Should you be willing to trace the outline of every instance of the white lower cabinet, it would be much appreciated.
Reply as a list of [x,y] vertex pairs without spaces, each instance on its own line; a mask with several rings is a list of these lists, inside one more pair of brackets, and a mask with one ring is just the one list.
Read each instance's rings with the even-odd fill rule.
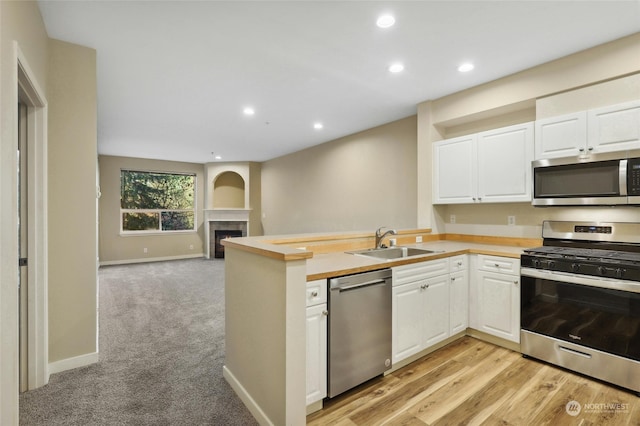
[[[448,338],[455,327],[456,332],[467,328],[467,314],[468,284],[466,268],[466,256],[462,255],[446,259],[441,259],[393,268],[394,286],[392,292],[392,345],[393,363],[397,363]],[[450,273],[450,261],[453,266],[454,272]]]
[[393,314],[392,321],[392,364],[400,361],[420,351],[423,347],[422,330],[424,322],[422,288],[421,290],[422,282],[418,281],[413,283],[393,287],[392,292],[392,310]]
[[462,270],[460,271],[450,273],[449,277],[450,281],[449,286],[449,291],[450,295],[449,299],[450,303],[450,335],[454,335],[467,329],[468,325],[469,298],[468,283],[469,283],[467,270]]
[[326,397],[327,391],[327,310],[326,290],[327,284],[326,280],[307,282],[306,334],[306,404],[309,405],[319,401]]
[[477,269],[475,279],[472,285],[472,303],[474,303],[472,327],[488,334],[518,343],[520,339],[520,288],[519,259],[492,256],[478,255]]
[[444,275],[425,280],[423,292],[424,308],[423,307],[425,321],[424,322],[423,335],[424,347],[427,348],[449,337],[449,275]]

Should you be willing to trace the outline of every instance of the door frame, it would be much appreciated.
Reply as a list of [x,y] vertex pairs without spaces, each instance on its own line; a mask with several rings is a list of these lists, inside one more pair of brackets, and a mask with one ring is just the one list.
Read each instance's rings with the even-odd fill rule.
[[[48,361],[48,287],[47,273],[48,269],[47,214],[47,131],[48,108],[46,98],[17,42],[13,42],[16,61],[16,79],[15,104],[17,109],[19,90],[21,97],[21,101],[27,105],[27,174],[28,232],[27,323],[27,383],[27,389],[31,390],[47,384],[49,380]],[[15,138],[17,144],[17,119]]]

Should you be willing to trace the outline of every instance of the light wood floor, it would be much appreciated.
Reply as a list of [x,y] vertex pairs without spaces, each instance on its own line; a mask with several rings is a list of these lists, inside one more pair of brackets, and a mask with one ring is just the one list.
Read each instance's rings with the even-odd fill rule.
[[[307,417],[307,425],[367,426],[374,425],[552,425],[640,425],[640,398],[633,393],[530,359],[523,358],[521,354],[469,337],[465,337],[387,376],[375,379],[325,403],[324,409]],[[581,410],[577,416],[569,416],[566,407],[571,400],[581,404]]]

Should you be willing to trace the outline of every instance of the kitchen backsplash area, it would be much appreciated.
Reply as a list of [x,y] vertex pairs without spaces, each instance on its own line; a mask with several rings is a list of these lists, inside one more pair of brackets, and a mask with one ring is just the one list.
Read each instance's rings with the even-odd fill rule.
[[466,204],[434,206],[434,233],[446,233],[480,235],[490,235],[510,237],[539,238],[541,234],[541,225],[544,220],[550,220],[626,222],[640,222],[640,207],[624,206],[607,207],[597,206],[563,207],[534,207],[529,203],[505,203],[503,204]]

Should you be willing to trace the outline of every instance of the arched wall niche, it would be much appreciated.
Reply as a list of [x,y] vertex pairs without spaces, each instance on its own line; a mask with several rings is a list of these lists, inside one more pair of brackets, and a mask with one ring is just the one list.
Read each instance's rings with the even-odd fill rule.
[[241,175],[233,171],[224,171],[216,176],[213,181],[213,192],[212,197],[214,209],[226,208],[229,209],[245,209],[245,181]]

